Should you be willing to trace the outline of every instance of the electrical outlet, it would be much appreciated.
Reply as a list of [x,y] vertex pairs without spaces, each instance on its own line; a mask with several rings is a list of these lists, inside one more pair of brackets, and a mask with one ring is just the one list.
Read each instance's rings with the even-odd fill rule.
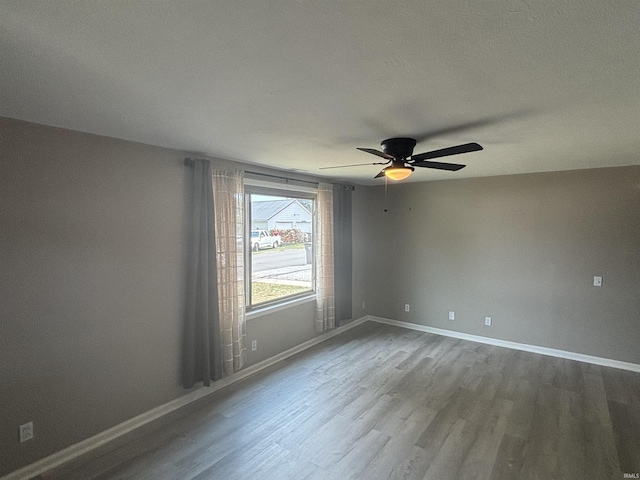
[[410,310],[410,306],[409,304],[405,304],[404,309],[405,312],[409,312]]
[[257,340],[253,340],[251,343],[251,349],[252,351],[256,351],[257,349]]
[[449,311],[448,316],[449,320],[455,320],[455,312],[453,311]]
[[485,326],[491,326],[492,324],[492,318],[490,317],[485,317],[485,321],[484,322]]
[[34,435],[33,430],[33,422],[29,422],[25,424],[24,424],[19,427],[19,433],[20,443],[22,443],[29,440],[33,438]]

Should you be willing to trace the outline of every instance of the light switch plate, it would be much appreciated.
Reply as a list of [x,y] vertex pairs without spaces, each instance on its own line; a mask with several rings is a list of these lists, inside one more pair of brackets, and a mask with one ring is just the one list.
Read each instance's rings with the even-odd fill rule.
[[602,277],[600,276],[594,276],[594,280],[593,285],[598,287],[602,286]]

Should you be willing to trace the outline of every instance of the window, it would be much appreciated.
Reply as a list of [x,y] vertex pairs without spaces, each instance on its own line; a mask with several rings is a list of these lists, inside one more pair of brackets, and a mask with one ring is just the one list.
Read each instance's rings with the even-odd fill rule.
[[310,188],[292,191],[249,184],[245,186],[246,207],[245,212],[248,243],[246,248],[247,262],[247,308],[264,306],[307,295],[314,291],[314,259],[312,242],[314,221],[315,195]]

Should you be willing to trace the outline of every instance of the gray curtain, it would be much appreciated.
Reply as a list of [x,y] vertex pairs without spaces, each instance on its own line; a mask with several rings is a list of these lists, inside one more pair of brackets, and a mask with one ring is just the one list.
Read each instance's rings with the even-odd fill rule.
[[335,313],[336,325],[340,325],[341,322],[352,318],[352,191],[353,187],[349,185],[334,184],[333,189],[334,233],[334,265]]
[[211,164],[206,160],[185,160],[185,164],[189,166],[188,171],[191,189],[189,207],[190,212],[187,250],[188,254],[186,300],[183,347],[183,386],[188,389],[201,382],[208,386],[211,380],[216,380],[222,377],[222,359],[220,351],[220,325],[218,305],[216,257],[215,252],[214,211]]

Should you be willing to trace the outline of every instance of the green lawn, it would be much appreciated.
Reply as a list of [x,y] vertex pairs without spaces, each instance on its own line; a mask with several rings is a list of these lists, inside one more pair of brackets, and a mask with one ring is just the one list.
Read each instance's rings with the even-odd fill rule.
[[253,255],[257,255],[262,254],[268,252],[280,251],[285,250],[289,250],[304,249],[305,245],[302,243],[298,243],[296,244],[292,244],[282,245],[279,247],[274,249],[272,248],[262,249],[257,252],[253,250]]
[[276,299],[282,297],[310,290],[308,287],[293,285],[269,283],[265,283],[253,281],[252,284],[252,303],[256,304]]

